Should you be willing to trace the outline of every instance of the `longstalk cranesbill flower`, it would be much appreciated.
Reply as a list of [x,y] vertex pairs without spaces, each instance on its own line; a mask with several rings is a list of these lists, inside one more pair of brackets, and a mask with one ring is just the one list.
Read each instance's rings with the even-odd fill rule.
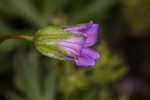
[[91,22],[88,24],[79,25],[71,27],[60,28],[56,27],[48,27],[41,30],[35,34],[34,39],[34,43],[36,48],[43,54],[47,56],[54,57],[60,59],[71,60],[75,61],[78,66],[91,66],[95,65],[95,59],[97,59],[99,58],[99,54],[95,51],[87,47],[94,45],[97,39],[97,35],[99,26],[98,24],[94,24],[93,21],[89,21]]
[[99,54],[95,51],[87,47],[94,45],[97,39],[98,28],[99,26],[98,24],[94,24],[93,21],[89,21],[91,22],[88,24],[79,25],[71,27],[67,27],[63,28],[51,26],[46,27],[40,30],[33,36],[29,36],[21,34],[15,34],[7,35],[1,38],[0,39],[0,43],[4,42],[5,40],[12,39],[23,39],[28,40],[33,42],[37,50],[41,52],[44,55],[55,58],[65,60],[71,60],[75,61],[78,66],[91,66],[95,65],[95,59],[97,59],[99,58]]

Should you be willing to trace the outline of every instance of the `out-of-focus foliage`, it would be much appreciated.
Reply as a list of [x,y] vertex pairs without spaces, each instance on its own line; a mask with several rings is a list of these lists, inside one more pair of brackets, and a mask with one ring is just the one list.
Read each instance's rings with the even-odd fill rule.
[[[28,57],[21,57],[21,53],[18,53],[18,54],[15,59],[15,73],[14,82],[16,86],[25,96],[19,96],[18,94],[14,94],[12,90],[9,94],[9,95],[12,100],[18,100],[22,99],[29,100],[56,100],[58,94],[62,96],[57,98],[60,100],[77,100],[75,99],[84,100],[93,100],[93,98],[95,98],[94,100],[100,99],[105,100],[109,100],[113,99],[113,94],[111,94],[112,89],[110,89],[111,85],[116,83],[116,82],[120,77],[124,75],[127,70],[124,65],[122,60],[115,54],[111,54],[108,50],[107,45],[103,42],[102,42],[100,47],[96,49],[99,51],[97,52],[101,52],[101,59],[97,59],[97,63],[94,67],[84,68],[76,68],[72,62],[63,62],[60,65],[60,61],[51,60],[53,61],[44,63],[48,63],[46,65],[41,67],[39,66],[35,66],[38,61],[37,57],[38,58],[37,54],[34,52],[28,54],[30,59],[25,59]],[[49,60],[48,58],[47,61]],[[30,61],[31,63],[28,62]]]
[[[110,93],[106,93],[107,89],[105,91],[105,88],[107,88],[111,85],[115,83],[120,77],[124,75],[127,70],[123,64],[123,62],[118,56],[111,54],[110,53],[105,43],[101,43],[101,46],[98,48],[97,49],[100,53],[101,51],[101,59],[98,60],[95,66],[87,69],[81,68],[78,69],[74,68],[67,68],[67,72],[65,74],[67,75],[59,75],[65,77],[61,79],[60,84],[60,89],[63,93],[67,93],[68,94],[72,93],[74,94],[75,90],[78,94],[79,93],[82,91],[88,91],[90,92],[90,89],[94,91],[96,91],[96,93],[97,95],[99,91],[101,93],[98,94],[103,94],[105,95],[100,95],[100,98],[109,98],[108,100],[110,100],[110,98],[109,97],[105,97],[106,94],[106,96]],[[68,67],[72,66],[71,65],[71,63],[67,63],[63,66]],[[107,100],[108,99],[101,99],[103,100]],[[91,99],[89,98],[89,100],[93,100]],[[68,99],[70,100],[72,98]],[[88,93],[90,94],[92,93]]]
[[129,1],[131,0],[125,0],[127,1],[123,1],[123,9],[122,7],[123,11],[123,14],[128,22],[129,26],[133,29],[131,30],[135,32],[133,33],[140,31],[144,28],[149,26],[150,24],[150,19],[149,21],[150,15],[149,11],[150,9],[150,1],[148,0],[141,0],[143,1],[139,0],[135,0]]
[[94,22],[100,24],[100,29],[98,35],[98,39],[97,43],[94,48],[101,54],[101,58],[96,61],[96,65],[94,67],[84,68],[80,68],[76,66],[72,61],[64,62],[42,56],[32,47],[32,43],[21,40],[12,40],[6,41],[0,45],[0,88],[0,98],[5,96],[8,100],[119,100],[127,100],[126,94],[117,93],[116,85],[118,85],[118,81],[126,74],[127,70],[126,66],[123,62],[122,57],[115,53],[121,53],[119,52],[112,52],[107,45],[106,40],[110,41],[111,46],[117,46],[123,40],[126,35],[130,36],[134,34],[140,36],[141,31],[150,26],[149,14],[150,8],[149,0],[82,0],[0,0],[0,37],[9,34],[25,34],[30,35],[35,33],[41,28],[45,26],[51,25],[66,26],[83,23],[89,22],[89,20],[94,20]]

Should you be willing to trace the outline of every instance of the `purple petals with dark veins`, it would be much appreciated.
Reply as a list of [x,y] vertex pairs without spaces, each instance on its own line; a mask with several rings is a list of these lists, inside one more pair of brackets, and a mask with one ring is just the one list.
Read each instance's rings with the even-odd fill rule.
[[96,43],[98,30],[99,25],[97,24],[93,24],[89,30],[88,28],[88,31],[86,33],[87,37],[86,42],[84,46],[86,47],[94,45]]
[[85,24],[71,27],[69,27],[63,28],[66,30],[76,34],[83,34],[87,32],[89,28],[93,25],[93,21],[90,21],[90,24]]
[[98,53],[95,51],[89,48],[82,48],[82,51],[80,55],[85,56],[87,56],[93,59],[98,59],[100,57]]
[[65,40],[60,41],[55,44],[57,45],[62,49],[68,53],[74,56],[76,56],[80,55],[81,49],[83,46],[85,42],[85,38],[83,37],[73,37],[73,38]]
[[94,24],[93,21],[89,21],[91,22],[89,24],[85,24],[77,26],[65,28],[65,30],[69,31],[76,34],[82,34],[86,37],[87,37],[86,41],[84,45],[86,47],[94,45],[96,43],[98,30],[99,26],[98,24]]
[[78,56],[75,60],[76,64],[79,66],[83,66],[87,67],[90,66],[94,66],[95,65],[95,61],[91,58],[87,56]]
[[87,48],[82,48],[82,50],[80,54],[80,56],[79,56],[75,59],[75,63],[76,62],[78,66],[91,66],[95,65],[95,59],[98,59],[99,58],[99,54],[95,51],[91,49]]
[[93,50],[88,48],[90,46],[94,45],[96,43],[98,30],[99,26],[98,24],[94,24],[91,20],[89,24],[85,24],[77,26],[64,28],[64,30],[70,31],[71,32],[75,34],[82,34],[86,37],[80,36],[82,37],[74,37],[70,39],[61,41],[56,44],[65,51],[72,55],[73,56],[69,57],[67,56],[63,58],[70,60],[74,60],[78,66],[86,66],[84,67],[90,66],[94,66],[95,64],[95,59],[98,59],[99,58],[99,54],[97,52]]

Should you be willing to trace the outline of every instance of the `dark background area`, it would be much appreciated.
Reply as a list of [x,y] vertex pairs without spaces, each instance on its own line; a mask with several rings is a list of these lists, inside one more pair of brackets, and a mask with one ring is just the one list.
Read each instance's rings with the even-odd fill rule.
[[0,0],[0,37],[10,34],[22,34],[31,35],[35,33],[43,27],[50,25],[65,26],[88,23],[91,20],[100,25],[99,29],[97,45],[91,47],[100,53],[101,58],[97,60],[95,66],[87,68],[79,68],[72,62],[59,61],[55,59],[46,57],[42,55],[36,50],[31,42],[20,40],[10,40],[6,41],[0,45],[0,100],[149,100],[150,98],[149,94],[150,88],[149,86],[150,82],[150,0]]

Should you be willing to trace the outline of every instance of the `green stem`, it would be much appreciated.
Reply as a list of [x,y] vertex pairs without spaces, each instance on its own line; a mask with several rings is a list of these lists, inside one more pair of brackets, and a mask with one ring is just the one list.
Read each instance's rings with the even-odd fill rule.
[[11,39],[22,39],[26,40],[33,41],[33,36],[29,36],[21,34],[13,34],[11,35],[7,35],[1,38],[0,39],[0,44],[6,40]]

